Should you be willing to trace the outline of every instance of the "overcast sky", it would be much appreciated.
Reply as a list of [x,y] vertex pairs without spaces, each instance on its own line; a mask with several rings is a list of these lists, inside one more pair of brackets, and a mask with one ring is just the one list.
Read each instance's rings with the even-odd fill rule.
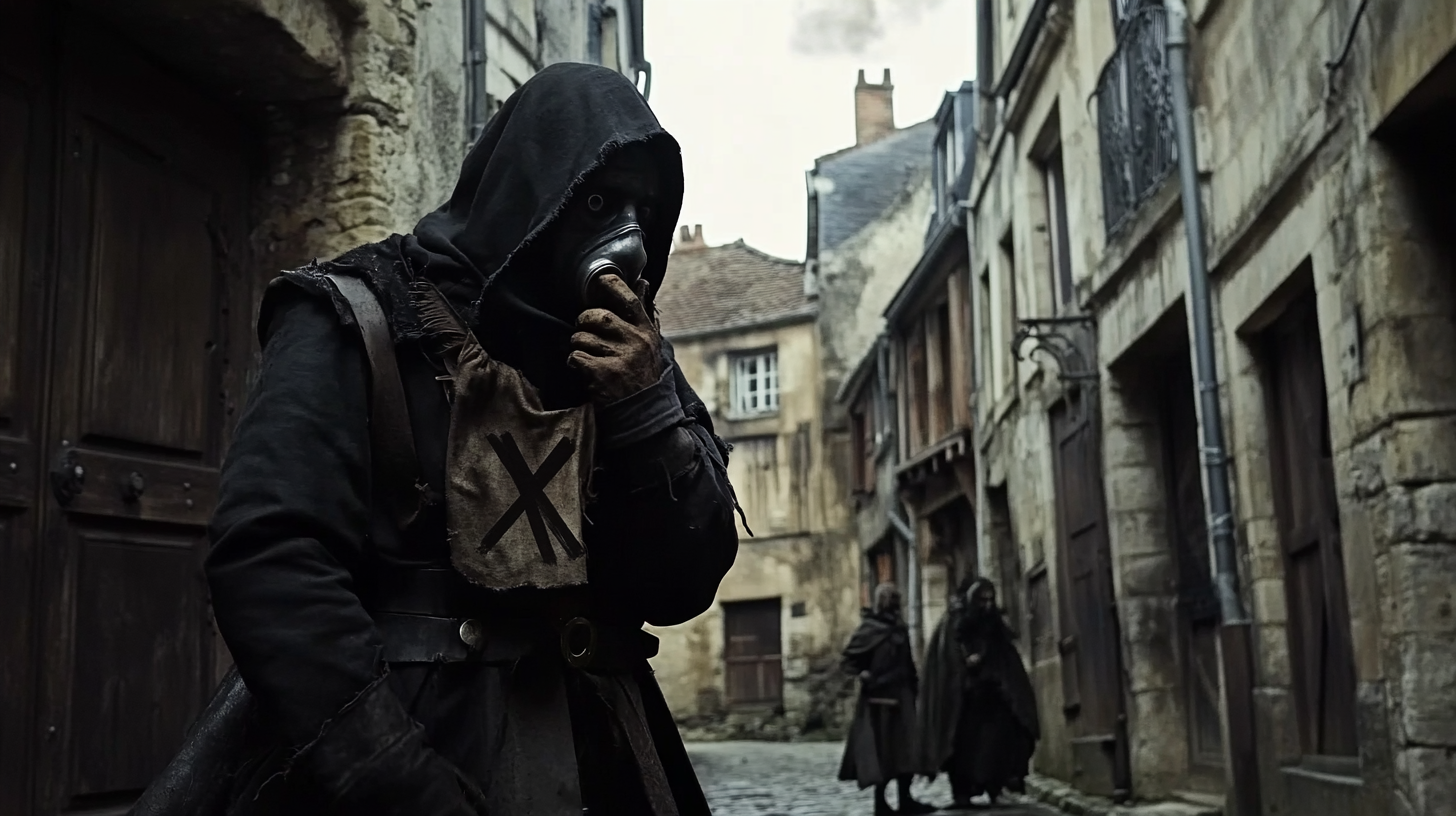
[[664,126],[680,140],[685,158],[686,194],[680,224],[702,224],[706,240],[714,246],[742,238],[752,246],[781,257],[802,259],[805,247],[805,172],[817,157],[854,144],[853,92],[859,68],[875,83],[884,68],[891,68],[897,126],[904,127],[934,116],[944,92],[971,78],[974,64],[973,0],[646,0],[646,52],[654,68],[650,102]]

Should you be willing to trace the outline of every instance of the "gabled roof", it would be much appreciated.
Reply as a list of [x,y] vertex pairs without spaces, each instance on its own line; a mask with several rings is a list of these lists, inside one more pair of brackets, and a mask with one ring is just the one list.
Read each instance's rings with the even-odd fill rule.
[[775,324],[790,320],[813,318],[817,313],[816,303],[804,294],[804,268],[803,263],[774,257],[748,246],[740,240],[730,244],[714,247],[694,245],[681,246],[670,255],[665,279],[655,299],[663,334],[670,338]]
[[918,177],[928,172],[932,162],[936,125],[933,119],[897,131],[871,144],[846,149],[820,158],[815,162],[815,174],[819,180],[818,205],[818,235],[821,249],[832,249],[852,237],[885,212]]

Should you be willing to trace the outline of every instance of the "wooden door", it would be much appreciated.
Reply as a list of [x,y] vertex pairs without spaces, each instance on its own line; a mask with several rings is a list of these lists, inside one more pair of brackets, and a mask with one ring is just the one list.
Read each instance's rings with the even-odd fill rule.
[[1293,305],[1268,333],[1269,405],[1275,505],[1284,557],[1293,674],[1302,748],[1306,754],[1353,756],[1359,752],[1355,716],[1355,677],[1323,369],[1314,295],[1310,294]]
[[48,262],[53,132],[51,58],[43,7],[39,0],[7,3],[4,26],[0,26],[0,814],[29,814],[29,783],[32,773],[33,706],[35,633],[32,624],[38,516],[44,503],[42,444],[46,350],[45,269]]
[[782,697],[781,600],[775,599],[724,604],[726,663],[726,697],[731,704],[779,704]]
[[1067,712],[1076,718],[1083,736],[1114,736],[1122,706],[1119,637],[1102,491],[1098,438],[1089,406],[1063,401],[1052,412],[1060,547],[1065,578],[1062,602],[1064,628],[1061,644]]
[[127,48],[116,36],[69,23],[62,47],[57,141],[53,325],[43,483],[32,482],[45,501],[36,600],[36,703],[33,735],[35,813],[121,812],[168,762],[218,679],[224,658],[211,628],[203,570],[207,523],[217,494],[218,468],[251,339],[246,329],[253,297],[239,253],[245,245],[246,178],[239,126],[199,95]]
[[1219,608],[1213,586],[1202,478],[1192,371],[1186,348],[1161,369],[1159,379],[1162,386],[1160,418],[1170,537],[1178,574],[1178,601],[1190,754],[1194,767],[1220,768],[1223,764],[1221,676],[1217,651]]

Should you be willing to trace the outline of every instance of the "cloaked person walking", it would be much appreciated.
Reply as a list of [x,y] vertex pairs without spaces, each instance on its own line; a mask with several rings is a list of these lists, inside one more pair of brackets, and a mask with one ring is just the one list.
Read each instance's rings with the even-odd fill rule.
[[[872,610],[866,610],[860,625],[843,652],[843,669],[859,679],[860,689],[855,715],[849,731],[839,777],[843,781],[856,781],[860,788],[875,787],[875,816],[892,813],[915,814],[931,813],[936,809],[912,798],[911,785],[916,769],[916,700],[918,679],[908,631],[901,615],[901,594],[893,583],[883,583],[875,588]],[[898,810],[891,810],[885,795],[891,781],[898,783]]]

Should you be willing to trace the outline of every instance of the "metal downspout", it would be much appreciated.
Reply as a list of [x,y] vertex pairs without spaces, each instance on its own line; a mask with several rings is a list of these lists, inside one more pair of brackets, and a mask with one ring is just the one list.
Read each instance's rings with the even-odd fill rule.
[[488,104],[485,44],[485,28],[487,24],[485,0],[464,0],[466,39],[465,45],[466,73],[466,150],[473,146],[483,132],[489,117]]
[[920,634],[921,611],[920,606],[919,567],[918,546],[914,530],[903,514],[899,500],[895,499],[889,508],[888,515],[892,526],[907,543],[906,610],[906,622],[912,646],[916,653],[920,654],[923,650]]
[[[957,202],[965,221],[967,252],[966,289],[971,312],[968,328],[969,334],[967,341],[970,348],[967,357],[969,392],[966,396],[968,404],[975,490],[973,509],[973,523],[977,560],[977,577],[991,577],[991,558],[986,545],[986,464],[980,447],[977,408],[975,396],[980,392],[981,376],[976,344],[977,332],[976,322],[980,313],[980,291],[975,272],[974,205],[969,199]],[[1013,591],[1011,587],[1002,587],[1002,593]]]
[[1166,0],[1168,30],[1166,43],[1189,266],[1189,308],[1193,323],[1194,358],[1208,517],[1208,533],[1215,569],[1215,587],[1221,611],[1220,648],[1224,702],[1228,724],[1227,764],[1229,771],[1231,816],[1258,816],[1261,811],[1253,697],[1251,623],[1240,594],[1226,447],[1223,437],[1202,214],[1188,74],[1188,13],[1183,0]]

